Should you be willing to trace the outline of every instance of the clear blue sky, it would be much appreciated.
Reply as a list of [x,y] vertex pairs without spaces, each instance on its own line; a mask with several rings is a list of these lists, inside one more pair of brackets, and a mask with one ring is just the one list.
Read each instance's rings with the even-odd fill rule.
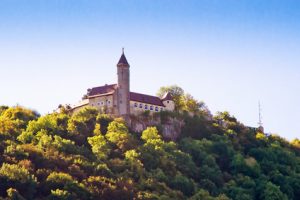
[[59,103],[75,103],[83,96],[87,88],[116,82],[116,64],[124,46],[127,58],[131,66],[131,91],[153,94],[162,86],[176,84],[196,98],[205,102],[213,113],[227,110],[246,125],[256,126],[258,119],[258,100],[260,100],[263,108],[263,120],[266,131],[278,134],[289,139],[300,136],[300,1],[294,0],[238,0],[156,0],[125,0],[121,1],[79,0],[0,0],[0,104],[11,105],[19,104],[36,110],[41,113],[51,112]]

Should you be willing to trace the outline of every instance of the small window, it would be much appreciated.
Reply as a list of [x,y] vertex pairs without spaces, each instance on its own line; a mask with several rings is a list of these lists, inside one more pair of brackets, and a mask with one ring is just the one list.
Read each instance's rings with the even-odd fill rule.
[[148,105],[145,105],[145,110],[148,110]]
[[161,106],[160,110],[163,111],[163,108]]
[[141,104],[140,103],[139,108],[143,108],[143,105]]
[[101,101],[101,105],[104,105],[104,103],[105,102]]
[[94,104],[91,104],[91,106],[94,106]]
[[110,101],[108,99],[107,104],[110,104]]
[[158,112],[158,107],[155,107],[155,111]]
[[153,106],[150,106],[150,110],[153,110]]
[[138,104],[136,103],[134,103],[134,107],[138,107]]
[[166,102],[169,104],[169,101]]
[[99,105],[100,105],[100,102],[96,103]]

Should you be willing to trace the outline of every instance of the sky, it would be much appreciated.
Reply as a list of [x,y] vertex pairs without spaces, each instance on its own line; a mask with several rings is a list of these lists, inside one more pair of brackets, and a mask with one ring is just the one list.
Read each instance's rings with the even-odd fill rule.
[[116,65],[124,47],[126,56],[131,68],[131,91],[155,95],[160,87],[176,84],[199,100],[204,101],[213,114],[219,111],[228,111],[244,124],[256,127],[258,120],[258,100],[261,104],[264,128],[267,133],[275,133],[289,140],[300,137],[300,1],[294,0],[164,0],[102,0],[0,0],[0,105],[21,105],[35,110],[42,114],[50,113],[60,104],[73,104],[79,101],[88,88],[116,82]]

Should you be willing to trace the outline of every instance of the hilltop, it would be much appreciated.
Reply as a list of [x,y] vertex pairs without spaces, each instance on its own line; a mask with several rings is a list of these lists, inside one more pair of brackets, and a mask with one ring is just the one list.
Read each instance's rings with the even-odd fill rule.
[[244,125],[227,112],[221,112],[213,116],[203,108],[192,114],[188,112],[161,112],[153,116],[146,113],[134,117],[144,121],[150,121],[154,118],[163,122],[175,120],[184,122],[180,129],[180,135],[173,141],[163,135],[161,126],[152,126],[136,132],[122,119],[99,113],[98,109],[87,107],[72,115],[65,110],[59,113],[54,113],[42,116],[31,110],[21,107],[13,107],[1,106],[0,111],[0,199],[157,199],[200,199],[204,200],[251,199],[265,200],[270,199],[298,199],[300,195],[300,141],[296,139],[290,143],[277,135],[266,135],[258,130]]

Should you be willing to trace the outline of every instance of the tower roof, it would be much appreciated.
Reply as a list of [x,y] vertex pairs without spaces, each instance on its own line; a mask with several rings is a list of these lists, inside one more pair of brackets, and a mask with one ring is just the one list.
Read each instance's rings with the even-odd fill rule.
[[117,66],[122,65],[130,66],[129,65],[129,64],[125,56],[124,52],[124,48],[122,48],[122,54],[117,65]]
[[162,98],[160,98],[164,101],[168,100],[172,100],[172,96],[171,96],[170,92],[166,92]]

